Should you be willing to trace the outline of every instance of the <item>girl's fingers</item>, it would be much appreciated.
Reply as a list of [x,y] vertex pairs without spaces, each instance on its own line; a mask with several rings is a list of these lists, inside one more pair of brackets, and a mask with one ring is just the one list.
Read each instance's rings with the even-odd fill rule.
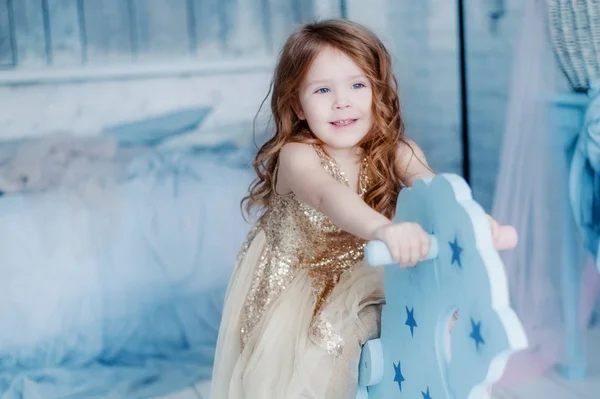
[[428,234],[424,231],[423,231],[421,235],[421,239],[420,250],[421,260],[425,259],[425,258],[429,252],[430,246],[430,238]]
[[409,266],[410,256],[410,245],[404,240],[399,239],[398,245],[400,250],[400,265],[404,267]]
[[507,250],[512,249],[517,246],[518,240],[518,235],[516,229],[513,227],[508,225],[506,226],[501,226],[498,231],[497,237],[494,240],[494,245],[497,250]]

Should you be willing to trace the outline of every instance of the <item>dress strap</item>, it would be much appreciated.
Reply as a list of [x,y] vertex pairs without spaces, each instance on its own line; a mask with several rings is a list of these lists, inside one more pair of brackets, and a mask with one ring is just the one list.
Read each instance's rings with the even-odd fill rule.
[[341,169],[337,161],[332,157],[325,152],[320,146],[312,144],[311,145],[319,157],[320,158],[321,166],[337,181],[341,183],[345,184],[349,186],[349,183],[345,174]]
[[359,173],[359,194],[361,197],[368,191],[370,183],[368,173],[368,158],[369,157],[365,156],[362,161]]
[[275,165],[271,182],[271,189],[273,193],[277,194],[276,189],[278,174],[279,167],[280,161],[279,157],[278,157],[276,162]]
[[[320,159],[322,167],[337,181],[350,187],[347,177],[337,161],[323,150],[320,146],[312,144],[313,148],[318,155]],[[369,186],[367,165],[368,161],[366,155],[361,162],[359,173],[359,180],[358,185],[359,195],[362,196],[368,189],[368,184]]]

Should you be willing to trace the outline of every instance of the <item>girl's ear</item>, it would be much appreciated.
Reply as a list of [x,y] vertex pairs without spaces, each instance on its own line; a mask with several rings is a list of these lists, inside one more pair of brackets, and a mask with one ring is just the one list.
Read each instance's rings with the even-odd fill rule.
[[305,118],[302,108],[299,101],[296,98],[292,103],[292,107],[297,116],[300,120],[304,120]]

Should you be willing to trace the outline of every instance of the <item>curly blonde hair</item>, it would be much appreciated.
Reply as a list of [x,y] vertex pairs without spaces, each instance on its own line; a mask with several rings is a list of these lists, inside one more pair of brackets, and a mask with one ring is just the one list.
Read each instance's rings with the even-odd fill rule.
[[252,165],[257,175],[241,205],[246,204],[245,210],[248,214],[253,207],[266,208],[273,194],[275,174],[280,149],[288,142],[315,143],[320,144],[319,140],[311,133],[306,122],[299,119],[292,107],[297,98],[297,91],[313,61],[322,49],[327,46],[342,51],[364,71],[372,86],[372,106],[373,122],[369,132],[358,144],[368,159],[367,174],[370,186],[364,197],[365,202],[375,210],[390,218],[394,217],[396,201],[402,186],[402,178],[396,169],[397,150],[401,141],[411,146],[404,137],[404,125],[401,115],[396,79],[393,73],[390,54],[376,35],[362,25],[350,21],[334,19],[303,25],[288,38],[281,51],[269,92],[271,96],[271,110],[275,133],[258,151]]

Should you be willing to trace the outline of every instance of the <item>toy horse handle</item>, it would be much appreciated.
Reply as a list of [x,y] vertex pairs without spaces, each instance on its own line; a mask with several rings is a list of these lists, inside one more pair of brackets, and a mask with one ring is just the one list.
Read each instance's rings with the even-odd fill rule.
[[[395,263],[387,246],[383,241],[375,240],[367,243],[365,250],[365,258],[368,264],[372,266],[383,266]],[[438,254],[438,240],[434,235],[430,235],[430,245],[429,252],[423,260],[429,260],[437,258]]]
[[[365,258],[368,264],[372,266],[383,266],[395,263],[389,250],[383,241],[375,240],[368,242],[365,248]],[[499,233],[497,238],[494,243],[495,248],[498,250],[512,249],[516,245],[517,239],[517,235],[515,229],[511,226],[501,226],[499,229]],[[423,261],[437,258],[438,256],[439,247],[438,240],[435,235],[430,235],[430,249]]]

